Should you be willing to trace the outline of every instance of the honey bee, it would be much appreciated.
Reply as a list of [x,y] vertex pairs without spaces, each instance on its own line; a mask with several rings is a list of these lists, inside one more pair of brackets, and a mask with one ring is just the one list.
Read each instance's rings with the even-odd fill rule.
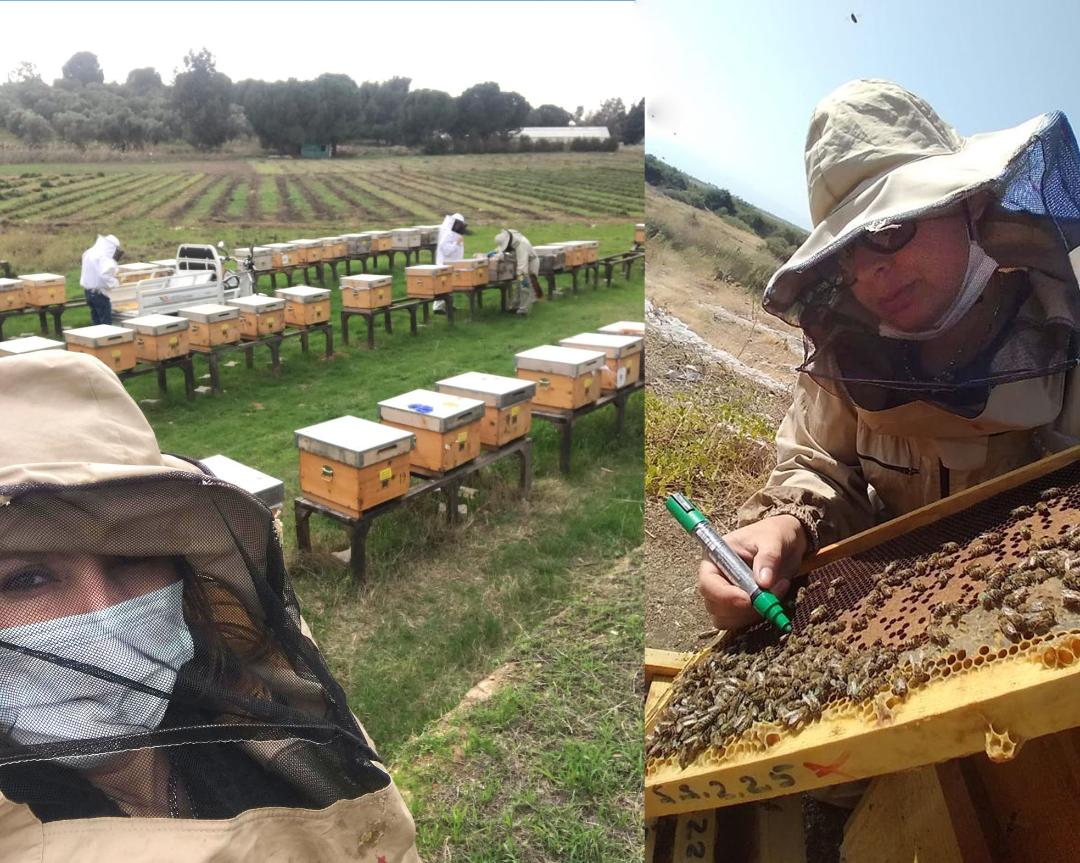
[[1080,610],[1080,592],[1066,588],[1061,591],[1061,597],[1063,605],[1070,610]]
[[891,691],[896,695],[902,697],[906,695],[908,691],[908,685],[903,677],[898,677],[892,682]]
[[943,647],[949,643],[949,635],[942,629],[936,625],[928,628],[927,633],[929,640],[935,645]]
[[1010,515],[1015,518],[1023,518],[1028,517],[1033,514],[1034,511],[1031,506],[1022,505],[1011,510]]
[[1039,496],[1041,500],[1045,501],[1061,496],[1062,490],[1057,487],[1049,487],[1041,492]]
[[985,610],[989,610],[1001,604],[1003,600],[1004,594],[1000,588],[992,588],[986,590],[979,594],[979,599],[980,603]]
[[955,542],[947,542],[942,545],[941,550],[943,552],[946,554],[954,554],[959,552],[960,548],[959,544]]
[[1049,514],[1050,510],[1046,503],[1041,500],[1034,505],[1035,512],[1041,515],[1045,515]]

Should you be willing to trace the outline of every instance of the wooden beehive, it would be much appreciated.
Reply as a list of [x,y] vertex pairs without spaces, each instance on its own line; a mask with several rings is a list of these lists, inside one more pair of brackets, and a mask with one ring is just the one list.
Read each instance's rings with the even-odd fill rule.
[[565,269],[568,265],[566,259],[566,251],[561,245],[550,244],[533,247],[538,256],[540,273],[545,275],[557,273]]
[[454,289],[466,289],[488,284],[488,265],[485,259],[470,258],[449,263],[451,271],[451,284]]
[[291,244],[295,247],[299,262],[308,264],[313,263],[318,263],[322,261],[324,252],[322,244],[319,240],[308,238],[302,238],[291,241]]
[[341,236],[331,236],[319,238],[321,244],[323,257],[324,260],[332,260],[346,257],[348,243],[345,237]]
[[254,268],[258,272],[263,272],[280,267],[280,252],[278,253],[279,263],[275,265],[274,260],[274,250],[267,246],[256,246],[252,247],[240,247],[234,250],[233,255],[239,262],[251,256]]
[[[726,638],[692,659],[650,717],[646,774],[646,816],[719,807],[912,768],[985,751],[992,762],[1010,760],[1023,740],[1080,726],[1080,547],[1080,447],[1074,447],[871,529],[819,552],[806,566],[806,583],[796,585],[792,635],[781,636],[762,624]],[[704,697],[717,711],[702,718],[694,705]],[[730,701],[730,692],[745,694],[745,707]]]
[[228,301],[227,304],[236,307],[240,310],[240,327],[241,339],[252,340],[275,334],[284,330],[285,324],[284,316],[285,300],[278,298],[273,298],[263,295],[258,294],[244,297],[238,297]]
[[569,247],[574,251],[578,264],[582,265],[597,262],[598,258],[599,242],[591,240],[589,241],[571,241],[563,244],[564,246]]
[[370,235],[363,233],[349,233],[342,236],[346,243],[346,252],[349,257],[354,257],[370,253],[371,249]]
[[186,355],[190,352],[188,330],[190,322],[186,317],[158,314],[151,314],[122,321],[123,326],[135,331],[135,352],[137,360],[154,362]]
[[393,277],[389,275],[367,274],[343,277],[340,282],[340,287],[342,299],[342,308],[347,309],[367,310],[386,307],[392,303]]
[[273,243],[266,246],[270,251],[271,257],[270,264],[270,268],[275,270],[296,265],[300,262],[293,245],[289,243]]
[[512,258],[499,253],[487,259],[488,273],[488,284],[514,280],[516,274],[516,260]]
[[421,232],[418,228],[400,228],[391,230],[391,247],[396,250],[404,251],[418,249],[421,244]]
[[91,354],[99,359],[116,372],[124,371],[134,368],[137,362],[135,346],[135,331],[129,328],[102,324],[66,330],[64,336],[68,351]]
[[378,403],[380,420],[384,423],[416,434],[416,446],[411,455],[411,466],[415,473],[442,473],[470,461],[479,454],[481,446],[481,430],[485,407],[482,401],[422,389],[418,389]]
[[441,296],[452,292],[451,270],[449,266],[427,265],[416,265],[405,268],[407,296],[426,298]]
[[407,493],[410,481],[410,455],[416,443],[416,436],[410,432],[351,416],[345,416],[295,431],[296,441],[300,451],[300,486],[304,495],[337,511],[357,518],[366,510]]
[[0,357],[7,356],[17,356],[43,350],[64,350],[66,345],[62,342],[38,336],[29,336],[0,341]]
[[644,337],[645,333],[645,326],[643,322],[631,321],[618,321],[601,327],[597,329],[597,333],[604,333],[618,335],[634,335]]
[[532,402],[534,406],[550,407],[564,409],[576,409],[597,400],[601,393],[600,380],[606,358],[603,352],[556,346],[546,345],[515,354],[516,373],[519,378],[534,381],[537,386]]
[[167,276],[172,275],[176,272],[177,264],[175,259],[162,259],[158,260],[153,260],[149,262],[156,267],[156,276]]
[[501,447],[527,434],[531,427],[531,400],[535,394],[536,384],[516,378],[473,372],[469,372],[438,381],[436,387],[439,392],[482,401],[485,405],[484,416],[480,434],[482,446],[492,448]]
[[637,245],[645,245],[645,223],[639,223],[635,224],[634,241]]
[[16,309],[21,309],[26,305],[22,283],[20,279],[0,278],[0,312]]
[[370,231],[365,233],[370,239],[372,253],[380,253],[390,251],[392,247],[392,236],[390,231]]
[[206,352],[219,345],[237,343],[240,339],[240,310],[236,307],[211,303],[192,306],[178,310],[176,314],[189,320],[188,336],[191,350]]
[[422,225],[413,227],[420,232],[420,241],[421,245],[434,245],[437,241],[440,225]]
[[275,290],[275,296],[286,301],[284,313],[286,324],[297,327],[303,327],[325,323],[330,318],[330,290],[303,285]]
[[244,464],[220,454],[200,458],[201,464],[210,471],[212,475],[244,490],[259,500],[273,511],[280,513],[284,504],[284,482]]
[[582,333],[559,341],[562,346],[602,351],[606,354],[606,360],[601,377],[601,391],[608,392],[635,384],[640,379],[641,355],[644,339],[639,336],[620,335],[597,333]]
[[64,303],[66,299],[66,289],[64,276],[50,273],[40,273],[18,276],[23,285],[23,296],[27,306],[46,306]]
[[160,273],[160,268],[151,263],[145,262],[132,262],[117,266],[116,277],[120,285],[130,285],[148,279],[157,277]]

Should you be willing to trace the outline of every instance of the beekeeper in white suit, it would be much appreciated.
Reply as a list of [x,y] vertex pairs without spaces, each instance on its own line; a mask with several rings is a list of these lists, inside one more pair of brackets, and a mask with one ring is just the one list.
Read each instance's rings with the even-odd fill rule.
[[[463,214],[455,213],[445,217],[439,229],[435,253],[435,265],[444,266],[452,262],[463,260],[464,256],[464,234],[467,226]],[[437,299],[433,304],[433,308],[436,313],[445,313],[445,302]]]
[[113,235],[99,236],[94,245],[83,253],[80,283],[84,290],[85,297],[91,313],[92,324],[112,324],[112,305],[108,292],[120,285],[116,276],[118,262],[123,254],[119,240]]

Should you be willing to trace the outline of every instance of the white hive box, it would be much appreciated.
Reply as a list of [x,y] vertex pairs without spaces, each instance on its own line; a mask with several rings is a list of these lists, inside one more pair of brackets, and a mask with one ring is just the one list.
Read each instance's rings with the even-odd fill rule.
[[192,306],[177,310],[177,314],[189,321],[188,337],[191,349],[208,353],[214,346],[237,343],[240,339],[240,310],[236,307],[211,303]]
[[122,325],[135,331],[135,349],[137,359],[149,362],[154,362],[186,355],[190,352],[188,331],[190,323],[186,317],[157,314],[152,314],[124,320]]
[[279,333],[283,330],[285,325],[284,316],[285,300],[278,298],[272,298],[264,295],[256,294],[244,297],[238,297],[228,301],[228,305],[237,307],[240,311],[240,330],[242,339],[252,340]]
[[66,330],[64,336],[69,351],[89,354],[95,356],[116,372],[132,369],[136,366],[135,331],[129,328],[102,324]]
[[356,256],[365,255],[371,252],[371,237],[367,234],[358,232],[346,234],[342,236],[346,243],[347,256]]
[[151,264],[158,268],[158,274],[162,276],[171,275],[175,273],[177,264],[175,259],[162,259],[150,261]]
[[252,258],[254,269],[260,272],[268,271],[274,269],[273,262],[273,250],[266,246],[257,246],[253,247],[240,247],[234,250],[233,257],[240,261],[250,256]]
[[628,335],[645,336],[645,323],[636,321],[618,321],[596,329],[598,333],[603,333],[619,335]]
[[389,306],[392,301],[393,280],[391,275],[369,274],[342,277],[340,281],[340,288],[342,296],[342,308],[347,309],[374,309]]
[[541,274],[551,274],[563,270],[567,266],[565,249],[561,246],[552,244],[533,247],[539,258],[539,270]]
[[278,298],[285,300],[285,322],[291,326],[302,327],[324,323],[330,318],[330,290],[304,285],[297,286],[276,290],[275,293]]
[[517,378],[474,372],[469,372],[438,381],[436,385],[438,392],[480,400],[485,404],[484,420],[481,426],[481,442],[484,446],[497,448],[527,434],[531,426],[531,400],[535,394],[537,384]]
[[357,517],[366,510],[406,493],[410,479],[410,454],[416,442],[416,436],[408,431],[350,416],[345,416],[295,431],[296,441],[300,451],[300,486],[305,495],[338,511]]
[[418,249],[421,244],[421,230],[414,228],[399,228],[391,231],[391,236],[392,248],[396,250],[409,250]]
[[280,512],[284,503],[284,482],[223,455],[217,454],[199,460],[216,477],[237,486],[255,497],[272,510]]
[[160,268],[149,262],[132,262],[117,266],[116,277],[121,285],[133,284],[148,279],[157,277],[160,273]]
[[440,225],[424,225],[412,227],[420,232],[420,239],[421,245],[434,245],[437,241]]
[[9,356],[17,356],[43,350],[64,350],[66,345],[62,342],[38,336],[27,336],[29,337],[16,338],[0,342],[0,357]]
[[641,352],[643,348],[643,337],[636,336],[596,333],[582,333],[559,341],[560,346],[603,351],[607,358],[601,377],[601,389],[605,392],[611,391],[635,384],[640,379],[641,359]]
[[65,276],[49,273],[36,273],[38,274],[18,275],[19,279],[22,283],[24,300],[27,305],[34,306],[46,306],[64,303],[66,299],[66,291]]
[[483,401],[422,389],[418,389],[378,403],[380,420],[386,424],[413,432],[416,436],[417,444],[411,458],[412,467],[422,472],[442,473],[471,460],[478,455],[481,447],[481,429],[485,407]]
[[452,275],[450,266],[432,265],[414,265],[405,268],[407,295],[411,297],[430,298],[450,293],[452,289]]
[[606,357],[603,352],[556,346],[546,345],[515,354],[516,372],[518,377],[536,382],[537,388],[533,401],[534,406],[543,406],[564,409],[575,409],[597,400],[600,395],[600,377],[604,368]]
[[0,278],[0,312],[16,309],[21,309],[26,305],[24,297],[24,290],[21,280],[8,278]]

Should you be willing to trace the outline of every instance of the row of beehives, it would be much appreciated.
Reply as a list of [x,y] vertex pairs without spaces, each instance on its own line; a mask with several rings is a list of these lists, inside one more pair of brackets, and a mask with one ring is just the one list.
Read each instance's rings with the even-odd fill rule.
[[439,225],[431,226],[417,226],[387,230],[375,230],[311,239],[300,239],[251,247],[241,247],[234,250],[234,257],[240,259],[251,257],[256,271],[267,271],[352,257],[395,251],[414,251],[426,246],[431,247],[436,241]]
[[258,294],[229,300],[227,304],[201,304],[178,310],[176,315],[153,314],[124,320],[122,326],[95,325],[64,330],[64,342],[34,336],[0,342],[0,356],[21,354],[44,349],[66,349],[95,355],[116,372],[130,370],[139,362],[156,362],[186,355],[192,351],[208,352],[217,346],[262,338],[282,332],[286,326],[305,327],[326,322],[330,314],[330,290],[301,285],[277,290],[275,298]]
[[529,433],[533,407],[577,408],[599,397],[601,392],[632,385],[638,379],[643,338],[643,323],[622,321],[602,327],[597,333],[586,333],[562,340],[559,346],[545,345],[515,355],[517,378],[469,372],[436,382],[436,390],[417,389],[378,403],[379,423],[347,415],[298,430],[295,435],[300,452],[300,487],[306,497],[356,518],[373,507],[407,493],[410,473],[437,474],[452,470],[478,457],[482,447],[498,449]]

